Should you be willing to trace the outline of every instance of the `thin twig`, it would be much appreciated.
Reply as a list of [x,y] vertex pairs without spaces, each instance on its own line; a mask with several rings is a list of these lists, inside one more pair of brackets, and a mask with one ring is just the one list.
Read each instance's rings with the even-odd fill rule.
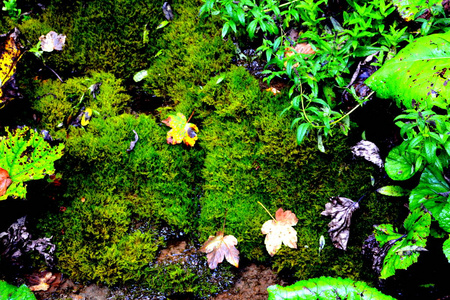
[[187,121],[187,124],[189,122],[193,115],[195,111],[195,109],[194,109],[189,118]]
[[272,215],[263,204],[259,201],[258,202],[265,210],[270,216],[275,222],[276,220]]

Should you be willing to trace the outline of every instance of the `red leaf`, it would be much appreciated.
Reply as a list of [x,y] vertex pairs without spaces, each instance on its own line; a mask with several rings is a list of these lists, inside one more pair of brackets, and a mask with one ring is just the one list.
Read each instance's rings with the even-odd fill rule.
[[5,194],[7,189],[12,182],[9,176],[9,174],[5,169],[1,168],[0,169],[0,196],[2,196]]

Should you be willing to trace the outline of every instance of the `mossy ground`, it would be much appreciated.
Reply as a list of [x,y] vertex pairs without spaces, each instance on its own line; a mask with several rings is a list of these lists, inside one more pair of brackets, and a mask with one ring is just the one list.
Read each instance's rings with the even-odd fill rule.
[[[371,189],[371,175],[376,176],[379,170],[368,162],[352,158],[349,149],[358,139],[337,134],[326,141],[327,153],[318,152],[315,137],[309,137],[301,146],[297,145],[289,123],[295,112],[279,116],[288,103],[287,90],[276,96],[261,89],[257,80],[243,68],[232,66],[233,43],[222,40],[220,28],[213,20],[201,21],[197,17],[200,1],[188,0],[172,5],[176,18],[160,31],[155,28],[163,19],[160,1],[91,1],[87,7],[83,1],[66,2],[53,0],[45,10],[18,26],[31,42],[51,29],[67,35],[67,45],[62,52],[49,54],[46,62],[66,77],[63,84],[49,73],[40,73],[28,52],[19,73],[24,100],[33,109],[28,116],[38,128],[48,130],[54,139],[66,143],[66,153],[57,165],[63,184],[59,187],[48,187],[43,195],[57,199],[55,207],[64,207],[63,211],[55,209],[40,217],[37,234],[52,236],[57,246],[58,267],[76,280],[101,282],[109,285],[137,282],[168,295],[184,291],[204,298],[204,291],[217,292],[209,280],[212,272],[193,270],[179,264],[162,267],[154,264],[158,251],[166,244],[158,231],[163,225],[185,233],[196,243],[205,241],[225,224],[225,232],[237,237],[241,259],[267,263],[300,279],[325,275],[347,277],[357,280],[370,278],[370,267],[365,267],[360,253],[363,240],[371,233],[373,224],[393,222],[400,205],[381,195],[370,193],[360,204],[361,208],[353,216],[350,243],[346,252],[334,248],[327,234],[329,218],[319,215],[330,197],[340,195],[356,200]],[[283,247],[273,258],[267,254],[260,227],[270,217],[258,202],[274,213],[280,206],[297,214],[298,249]],[[166,144],[166,133],[170,129],[160,122],[173,112],[180,112],[187,116],[194,112],[191,122],[200,128],[198,143],[193,147]],[[150,74],[140,85],[144,93],[164,97],[169,105],[147,114],[130,110],[133,100],[127,93],[132,74],[146,68]],[[87,107],[95,111],[88,125],[82,126],[74,121]],[[150,30],[150,41],[143,44],[142,35],[145,24]],[[320,235],[326,236],[326,245],[319,256],[318,247]],[[135,137],[134,131],[140,137],[132,151],[127,151]],[[92,94],[90,87],[101,82],[97,92]],[[2,23],[0,28],[5,31],[9,22]],[[229,271],[224,262],[219,268]],[[6,107],[1,113],[12,113]]]

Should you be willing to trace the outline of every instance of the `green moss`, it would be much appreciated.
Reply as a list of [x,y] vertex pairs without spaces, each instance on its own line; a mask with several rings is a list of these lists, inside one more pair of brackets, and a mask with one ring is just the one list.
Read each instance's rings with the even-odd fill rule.
[[211,77],[224,70],[228,67],[231,61],[232,51],[234,47],[230,39],[227,43],[222,40],[220,27],[210,23],[204,23],[198,17],[198,11],[202,2],[197,0],[188,0],[183,3],[174,4],[173,9],[177,12],[179,17],[175,19],[164,29],[164,33],[158,44],[163,53],[150,65],[148,71],[149,75],[145,80],[144,88],[159,96],[166,96],[173,97],[173,101],[177,103],[183,100],[183,95],[187,89],[205,84]]
[[[114,77],[114,75],[102,72],[93,72],[86,77],[70,79],[63,83],[58,80],[48,80],[43,83],[35,82],[36,86],[34,94],[35,99],[32,108],[41,114],[42,122],[55,138],[64,139],[73,127],[69,125],[73,123],[84,108],[90,108],[94,111],[93,119],[98,118],[105,118],[113,116],[123,111],[126,104],[130,101],[130,97],[124,93],[124,89],[122,85],[122,81]],[[89,88],[100,83],[98,90],[93,94]]]

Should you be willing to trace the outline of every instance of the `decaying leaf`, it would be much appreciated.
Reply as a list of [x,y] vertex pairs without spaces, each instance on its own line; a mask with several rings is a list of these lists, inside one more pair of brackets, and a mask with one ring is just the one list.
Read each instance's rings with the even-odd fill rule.
[[199,130],[196,125],[191,123],[187,123],[186,118],[182,113],[177,113],[177,115],[171,115],[166,119],[161,122],[172,128],[167,134],[167,143],[174,145],[183,142],[187,145],[191,147],[195,145],[195,142],[198,138],[197,134]]
[[5,194],[8,187],[11,183],[12,182],[9,176],[9,173],[4,169],[0,167],[0,196],[2,196]]
[[130,142],[130,147],[125,151],[129,152],[133,151],[134,148],[139,139],[139,137],[136,131],[134,129],[133,131],[135,136],[134,140]]
[[38,39],[41,43],[41,49],[46,52],[51,52],[54,50],[62,51],[65,43],[66,36],[61,34],[59,34],[53,31],[49,31],[45,36],[43,35]]
[[33,274],[27,278],[29,283],[29,287],[31,291],[45,291],[49,290],[51,284],[56,281],[57,277],[57,275],[55,275],[51,272],[47,271],[43,271],[38,273]]
[[[288,47],[284,53],[286,58],[288,58],[296,54],[315,54],[315,51],[314,51],[309,43],[299,43],[294,46],[296,47]],[[295,68],[299,66],[299,65],[300,64],[296,63],[292,66]],[[287,60],[284,64],[285,68],[287,67]]]
[[377,165],[378,167],[383,168],[384,163],[380,156],[378,147],[372,142],[365,140],[361,140],[361,141],[351,148],[353,155],[362,157],[367,160]]
[[335,247],[339,249],[346,250],[349,237],[349,233],[351,221],[351,217],[354,211],[359,208],[359,204],[355,202],[350,199],[342,197],[332,197],[329,202],[325,204],[325,210],[320,214],[326,216],[331,216],[332,218],[331,222],[327,225],[331,228],[328,231],[331,239]]
[[262,233],[266,235],[265,242],[266,248],[268,252],[271,256],[275,255],[280,248],[283,243],[287,246],[291,248],[297,248],[297,233],[293,227],[297,224],[298,220],[294,213],[288,210],[284,212],[282,208],[279,208],[275,215],[275,220],[269,220],[264,223],[261,229]]
[[24,253],[32,251],[36,251],[43,256],[46,262],[50,267],[54,267],[54,253],[56,249],[56,246],[50,242],[51,238],[41,238],[34,240],[31,239],[31,234],[27,230],[25,225],[26,217],[22,217],[9,227],[6,232],[0,232],[0,250],[1,260],[10,263],[13,267],[22,268],[24,263],[23,256]]
[[19,95],[17,92],[18,88],[16,85],[15,76],[16,66],[23,52],[22,47],[19,42],[18,39],[20,32],[16,27],[7,34],[0,35],[0,108],[4,106],[4,104]]
[[210,236],[200,249],[201,252],[207,253],[207,257],[208,263],[210,269],[215,269],[219,263],[221,263],[225,257],[228,262],[238,268],[239,262],[239,251],[234,247],[238,243],[236,238],[232,235],[228,235],[224,236],[224,232],[218,231],[215,236]]

